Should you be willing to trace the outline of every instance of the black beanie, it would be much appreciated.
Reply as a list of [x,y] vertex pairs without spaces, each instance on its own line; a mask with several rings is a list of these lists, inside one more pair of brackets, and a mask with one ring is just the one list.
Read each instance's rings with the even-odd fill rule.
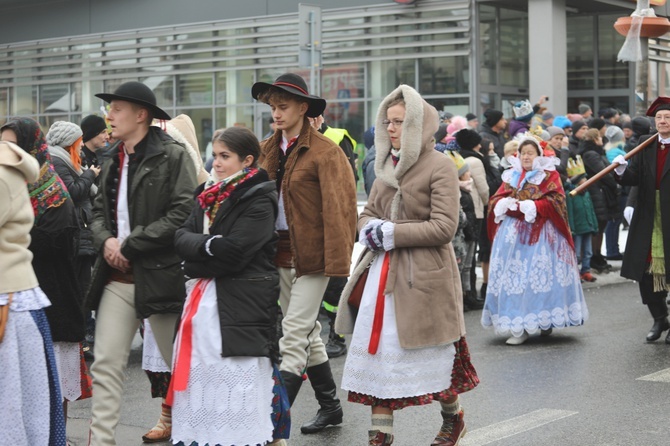
[[495,126],[503,117],[503,113],[500,111],[493,109],[487,109],[484,113],[485,121],[488,126],[491,127]]
[[586,123],[582,120],[578,120],[574,122],[573,122],[571,127],[572,129],[572,134],[574,135],[584,126],[586,126]]
[[595,118],[591,120],[589,124],[589,128],[594,128],[598,130],[602,129],[606,124],[604,119],[599,118]]
[[105,121],[103,118],[96,115],[89,115],[84,118],[81,122],[80,126],[82,130],[83,134],[83,142],[85,143],[92,139],[103,131],[107,129]]
[[455,133],[455,137],[458,144],[463,150],[472,150],[476,146],[481,143],[482,137],[475,131],[470,129],[464,128]]
[[440,143],[447,135],[447,125],[445,124],[440,124],[437,131],[434,135],[434,136],[436,143]]

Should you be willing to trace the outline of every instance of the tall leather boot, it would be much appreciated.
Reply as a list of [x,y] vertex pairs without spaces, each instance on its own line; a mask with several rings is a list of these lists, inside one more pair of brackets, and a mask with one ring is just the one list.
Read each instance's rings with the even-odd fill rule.
[[337,425],[342,423],[343,417],[343,413],[340,401],[337,397],[336,388],[328,360],[325,363],[307,368],[307,374],[315,393],[316,398],[319,403],[320,407],[315,417],[301,426],[301,432],[305,434],[317,433],[321,431],[329,425]]
[[[649,343],[659,339],[663,332],[670,329],[670,323],[668,320],[668,309],[664,298],[658,299],[651,301],[647,305],[651,314],[654,319],[654,323],[646,338]],[[666,338],[666,342],[669,342]]]
[[326,353],[329,358],[334,358],[342,356],[347,353],[347,348],[344,336],[340,335],[335,332],[335,322],[336,314],[329,311],[327,311],[329,322],[330,329],[328,341],[326,345]]
[[286,371],[280,371],[281,376],[285,387],[286,388],[290,406],[293,406],[294,401],[299,391],[303,381],[302,377],[296,374]]

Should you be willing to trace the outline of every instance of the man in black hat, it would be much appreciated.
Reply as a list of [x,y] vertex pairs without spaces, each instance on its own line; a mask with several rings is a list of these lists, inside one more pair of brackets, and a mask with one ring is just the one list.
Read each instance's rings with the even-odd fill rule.
[[296,74],[289,73],[279,76],[273,84],[258,82],[252,86],[252,97],[270,105],[276,128],[275,134],[261,143],[261,164],[276,182],[279,193],[279,210],[276,226],[280,236],[276,260],[280,276],[280,303],[284,316],[282,323],[283,336],[280,342],[282,361],[280,369],[292,405],[302,384],[302,374],[306,372],[320,406],[316,416],[301,427],[303,433],[315,433],[330,425],[341,424],[343,415],[324,344],[320,337],[319,308],[330,277],[348,277],[356,229],[356,192],[351,167],[340,147],[312,127],[308,119],[320,116],[325,109],[326,100],[308,94],[306,82]]
[[[647,115],[654,118],[658,135],[652,143],[630,160],[630,164],[620,155],[614,158],[611,164],[620,164],[615,170],[617,180],[623,185],[638,186],[637,200],[630,226],[621,272],[621,276],[638,282],[643,305],[647,305],[654,320],[653,325],[646,338],[649,343],[659,339],[662,333],[670,328],[666,300],[670,278],[670,215],[668,211],[670,207],[670,155],[670,97],[660,97],[655,100],[647,111]],[[653,136],[647,135],[640,138],[641,143]],[[666,344],[670,344],[670,332],[665,339]]]
[[121,141],[110,162],[104,163],[100,177],[100,189],[94,203],[92,229],[96,247],[100,253],[93,272],[92,282],[87,298],[87,307],[97,312],[94,353],[95,359],[91,368],[93,379],[92,415],[89,444],[95,446],[115,445],[114,431],[118,422],[124,375],[132,341],[142,319],[148,318],[163,358],[167,364],[171,364],[174,327],[181,311],[185,296],[185,288],[180,259],[174,250],[174,234],[188,216],[193,206],[193,191],[196,186],[196,172],[187,151],[158,127],[151,125],[153,119],[169,120],[170,116],[156,105],[156,99],[150,88],[140,82],[127,82],[118,87],[114,93],[95,95],[111,105],[108,116],[113,137]]
[[84,144],[83,151],[85,158],[85,164],[89,167],[96,166],[100,166],[104,160],[101,160],[98,154],[104,150],[107,146],[108,138],[107,127],[104,118],[96,115],[89,115],[82,119],[80,126],[83,133],[83,142]]
[[481,125],[480,134],[483,138],[490,139],[494,145],[494,150],[500,159],[504,158],[504,146],[507,141],[504,136],[504,132],[507,125],[507,121],[502,112],[494,109],[487,109],[484,113],[485,122]]

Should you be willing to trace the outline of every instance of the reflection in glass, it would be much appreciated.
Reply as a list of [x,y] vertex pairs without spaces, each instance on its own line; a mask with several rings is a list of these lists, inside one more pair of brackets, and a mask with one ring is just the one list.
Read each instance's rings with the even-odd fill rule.
[[595,48],[593,36],[593,22],[594,18],[591,16],[569,16],[567,23],[567,47],[568,89],[590,89],[595,88],[595,72],[594,59]]

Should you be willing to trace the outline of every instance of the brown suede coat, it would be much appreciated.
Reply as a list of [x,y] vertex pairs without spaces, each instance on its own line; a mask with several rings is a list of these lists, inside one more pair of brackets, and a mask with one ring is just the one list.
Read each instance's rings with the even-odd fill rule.
[[[377,153],[375,168],[377,176],[367,204],[358,222],[359,231],[372,217],[394,222],[394,248],[391,252],[389,273],[385,293],[393,293],[399,340],[402,348],[420,348],[453,343],[465,335],[460,276],[451,242],[458,226],[459,204],[459,187],[456,167],[446,156],[434,150],[433,136],[438,126],[437,112],[411,87],[401,85],[382,102],[377,116],[375,142]],[[400,159],[395,169],[391,160],[389,135],[381,121],[386,118],[387,103],[401,95],[405,99],[406,112],[401,139]],[[341,334],[353,333],[354,315],[346,301],[353,285],[373,256],[370,252],[358,264],[348,285],[344,290],[340,301],[335,330]]]
[[[357,204],[355,181],[348,161],[341,148],[311,127],[306,117],[296,145],[288,158],[281,186],[296,272],[297,276],[322,273],[330,277],[349,277],[351,258],[356,232]],[[260,163],[272,179],[276,181],[282,133],[278,130],[273,136],[262,142]]]

